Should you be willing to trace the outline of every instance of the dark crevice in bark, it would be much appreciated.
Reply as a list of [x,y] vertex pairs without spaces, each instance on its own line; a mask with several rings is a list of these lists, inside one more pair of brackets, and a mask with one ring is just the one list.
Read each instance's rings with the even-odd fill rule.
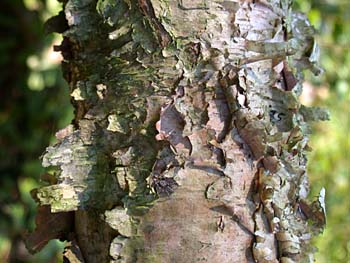
[[[299,108],[295,100],[293,79],[289,79],[286,63],[278,63],[292,52],[285,50],[286,43],[278,42],[281,35],[281,17],[289,15],[288,3],[285,7],[266,6],[245,1],[239,4],[198,1],[93,1],[81,2],[71,0],[65,8],[69,29],[60,48],[65,58],[65,75],[69,83],[76,110],[73,130],[62,136],[58,144],[48,148],[44,156],[43,165],[61,167],[58,184],[39,189],[40,202],[51,203],[53,211],[61,210],[76,211],[76,231],[80,247],[87,262],[104,262],[112,257],[114,262],[183,262],[200,259],[213,262],[253,262],[252,253],[256,262],[276,262],[282,256],[288,256],[285,260],[297,258],[283,244],[290,242],[296,245],[295,255],[301,255],[303,241],[299,237],[308,232],[304,221],[292,213],[298,189],[305,182],[298,177],[304,167],[302,152],[306,143],[300,130],[292,131],[300,122],[294,119]],[[224,205],[228,210],[225,214],[210,208]],[[301,203],[300,207],[306,214],[310,205]],[[296,135],[289,135],[294,141],[284,141],[289,132]],[[298,186],[292,181],[298,178]],[[246,249],[250,244],[253,252]]]
[[157,18],[154,11],[152,4],[150,0],[138,0],[139,7],[141,8],[143,14],[150,19],[151,23],[155,29],[156,32],[159,40],[160,45],[162,48],[166,47],[170,42],[171,44],[172,39],[170,35],[166,30],[159,20]]
[[160,175],[157,175],[153,174],[152,176],[151,183],[151,187],[154,188],[154,189],[159,198],[170,196],[176,189],[178,185],[174,179],[172,178],[167,178]]
[[189,162],[185,165],[188,167],[194,169],[202,170],[203,171],[213,174],[223,177],[225,177],[226,176],[224,172],[221,170],[215,167],[204,165],[196,165],[196,164],[192,162]]
[[151,175],[149,179],[150,185],[154,190],[159,197],[163,197],[170,196],[176,189],[178,185],[175,180],[171,177],[165,177],[164,175],[166,172],[180,168],[179,164],[174,153],[170,148],[169,142],[165,142],[160,144],[163,146],[159,152],[158,157],[153,166]]
[[224,126],[221,132],[217,135],[217,139],[218,143],[221,143],[230,132],[232,128],[232,120],[233,116],[231,113],[229,108],[227,99],[222,89],[219,91],[218,89],[215,96],[217,100],[221,100],[224,101],[220,103],[220,114],[222,119],[224,123]]

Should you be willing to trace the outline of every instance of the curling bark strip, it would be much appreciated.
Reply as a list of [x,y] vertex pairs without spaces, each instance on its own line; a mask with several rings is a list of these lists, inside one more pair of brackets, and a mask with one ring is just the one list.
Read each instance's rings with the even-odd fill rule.
[[306,172],[307,121],[329,118],[325,110],[305,108],[298,101],[302,85],[302,70],[311,69],[315,74],[320,72],[314,53],[318,50],[313,38],[314,30],[304,15],[292,12],[288,0],[252,1],[224,1],[100,0],[64,1],[65,20],[69,27],[63,34],[64,40],[61,46],[55,48],[63,53],[65,77],[69,83],[76,112],[73,124],[58,133],[58,144],[48,147],[43,159],[43,166],[55,168],[56,183],[36,190],[35,195],[39,205],[50,205],[52,213],[75,211],[74,234],[67,235],[71,242],[65,252],[65,258],[71,262],[256,262],[312,262],[313,249],[309,243],[312,236],[322,230],[325,224],[324,209],[318,200],[312,203],[307,201],[308,183]]

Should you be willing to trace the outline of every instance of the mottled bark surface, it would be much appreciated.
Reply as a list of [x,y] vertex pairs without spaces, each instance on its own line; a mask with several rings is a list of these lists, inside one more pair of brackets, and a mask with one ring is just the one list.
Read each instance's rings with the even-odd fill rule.
[[[308,131],[306,121],[328,118],[326,112],[301,106],[297,99],[301,92],[302,70],[307,68],[318,74],[320,70],[316,64],[317,48],[313,40],[313,29],[304,15],[292,12],[288,0],[255,1],[226,1],[98,0],[64,0],[64,15],[50,22],[50,26],[67,23],[63,43],[55,49],[63,53],[65,77],[70,85],[72,100],[76,110],[73,124],[57,133],[58,143],[48,148],[42,164],[55,170],[55,184],[38,189],[35,195],[40,205],[50,205],[53,213],[74,211],[74,232],[67,235],[73,244],[66,249],[65,256],[69,262],[232,262],[311,262],[313,249],[309,244],[310,238],[322,229],[325,222],[322,191],[319,199],[312,203],[307,201],[308,183],[305,169]],[[38,237],[34,234],[29,245],[35,250]]]

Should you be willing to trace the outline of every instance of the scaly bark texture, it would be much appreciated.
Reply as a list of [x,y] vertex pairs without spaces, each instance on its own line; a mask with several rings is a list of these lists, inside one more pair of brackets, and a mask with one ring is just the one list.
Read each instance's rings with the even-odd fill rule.
[[[308,68],[317,74],[321,71],[316,65],[317,47],[313,39],[314,32],[305,15],[291,12],[289,0],[250,1],[160,0],[70,0],[64,1],[64,12],[49,22],[51,28],[61,29],[64,39],[61,46],[55,48],[64,55],[63,69],[71,90],[72,100],[76,110],[73,124],[57,133],[58,144],[48,147],[43,159],[43,166],[51,168],[54,184],[37,189],[34,194],[40,205],[50,205],[52,213],[61,212],[74,213],[74,228],[68,237],[72,242],[64,253],[68,262],[178,262],[312,262],[313,249],[309,244],[310,238],[324,227],[325,221],[322,190],[317,201],[307,202],[308,186],[306,171],[307,121],[328,118],[327,112],[319,109],[310,109],[300,105],[297,99],[301,92],[302,70]],[[29,247],[35,250],[41,247],[45,238],[34,233],[29,240]],[[68,227],[62,227],[56,237],[64,237]]]

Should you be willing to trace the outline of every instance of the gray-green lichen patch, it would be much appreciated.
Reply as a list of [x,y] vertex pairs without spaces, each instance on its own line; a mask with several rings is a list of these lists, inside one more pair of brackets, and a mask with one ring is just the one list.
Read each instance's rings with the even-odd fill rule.
[[[76,110],[74,124],[60,133],[59,143],[48,148],[43,158],[43,166],[58,168],[57,184],[39,189],[37,195],[39,202],[51,205],[53,211],[96,210],[117,233],[109,248],[112,262],[136,262],[137,256],[142,256],[144,245],[154,228],[140,229],[138,218],[149,212],[156,202],[156,195],[165,203],[185,189],[196,191],[206,210],[209,204],[223,204],[250,229],[249,233],[239,232],[240,242],[235,243],[235,249],[227,249],[230,242],[219,243],[233,259],[233,254],[245,250],[255,236],[252,252],[256,262],[309,262],[313,251],[307,247],[312,233],[323,227],[322,212],[315,212],[317,205],[306,200],[308,192],[305,152],[308,148],[306,133],[308,129],[305,121],[328,118],[324,111],[309,109],[300,105],[297,98],[300,93],[302,68],[317,71],[316,59],[318,50],[313,40],[314,31],[305,17],[290,12],[289,1],[206,1],[108,0],[88,1],[68,0],[65,6],[65,15],[69,29],[64,32],[65,40],[61,47],[65,60],[64,66]],[[161,262],[164,252],[160,249],[162,241],[152,240],[157,248],[146,256],[149,262]],[[229,229],[238,232],[231,221],[224,230],[222,215],[213,233],[215,238]],[[205,249],[197,240],[188,246],[199,250],[198,254],[210,251],[210,245]],[[167,236],[160,232],[162,240],[169,240]],[[170,220],[183,219],[174,214]]]
[[105,211],[104,215],[104,219],[113,229],[117,230],[119,234],[125,237],[131,237],[133,234],[133,225],[131,221],[131,218],[127,213],[126,209],[121,207],[117,207],[113,209]]
[[110,255],[113,259],[114,260],[110,262],[117,263],[121,263],[125,262],[125,258],[129,257],[128,256],[127,250],[124,248],[127,246],[128,238],[126,238],[122,236],[118,236],[114,238],[110,245],[110,249],[109,253]]
[[38,189],[36,193],[36,197],[39,201],[41,205],[50,205],[51,208],[51,212],[73,211],[77,210],[80,205],[80,201],[78,197],[83,191],[85,189],[76,189],[69,185],[65,185],[59,184],[61,185],[54,185]]
[[300,108],[300,113],[303,117],[305,122],[316,121],[325,121],[330,119],[330,114],[328,110],[326,109],[321,108],[317,107],[307,107],[302,105]]
[[[106,161],[102,161],[101,154],[97,153],[96,148],[92,143],[87,140],[87,134],[76,131],[64,136],[59,143],[53,146],[48,147],[43,157],[43,166],[46,167],[54,166],[60,168],[60,173],[56,174],[58,184],[41,188],[37,191],[37,196],[41,204],[50,204],[52,211],[70,211],[80,209],[84,209],[88,207],[100,207],[105,202],[115,202],[117,197],[118,190],[117,186],[112,184],[108,185],[108,182],[113,182],[113,177],[107,178],[102,174],[108,172],[108,167]],[[99,195],[104,191],[103,198]],[[85,144],[82,139],[85,137]]]
[[125,134],[129,131],[128,122],[128,120],[123,117],[119,115],[114,114],[108,116],[108,120],[109,124],[108,125],[107,130],[114,132],[117,132]]

